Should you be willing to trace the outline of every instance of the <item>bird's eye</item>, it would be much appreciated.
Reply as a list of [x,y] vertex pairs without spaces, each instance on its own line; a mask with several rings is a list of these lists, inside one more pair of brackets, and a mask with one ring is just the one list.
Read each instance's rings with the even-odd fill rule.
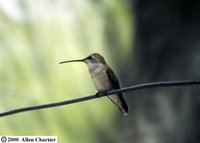
[[93,56],[89,56],[88,59],[93,59],[94,57]]

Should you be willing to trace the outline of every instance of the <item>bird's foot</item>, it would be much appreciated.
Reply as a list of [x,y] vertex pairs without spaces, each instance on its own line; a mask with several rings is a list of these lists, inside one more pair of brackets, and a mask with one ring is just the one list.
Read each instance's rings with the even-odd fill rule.
[[100,98],[105,95],[107,95],[107,91],[101,91],[96,93],[96,97]]

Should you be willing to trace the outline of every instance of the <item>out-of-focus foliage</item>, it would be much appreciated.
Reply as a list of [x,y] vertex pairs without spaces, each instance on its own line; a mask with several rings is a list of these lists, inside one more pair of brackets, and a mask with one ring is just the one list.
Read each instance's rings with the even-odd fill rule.
[[[111,65],[112,65],[110,56],[115,55],[114,51],[122,55],[127,55],[130,47],[131,35],[131,21],[126,3],[122,0],[103,0],[99,1],[87,0],[57,0],[53,1],[49,0],[8,0],[6,1],[0,0],[0,111],[2,112],[11,109],[28,106],[64,100],[94,93],[96,92],[93,86],[86,66],[82,63],[59,65],[58,62],[66,60],[82,58],[93,52],[98,52],[104,55]],[[102,142],[103,138],[107,140],[114,140],[115,136],[115,126],[113,122],[116,113],[119,112],[117,108],[113,106],[107,98],[100,98],[102,99],[75,104],[68,106],[54,108],[17,114],[0,119],[0,135],[57,135],[60,143],[69,142],[78,142],[87,143]],[[111,55],[109,51],[113,51]]]

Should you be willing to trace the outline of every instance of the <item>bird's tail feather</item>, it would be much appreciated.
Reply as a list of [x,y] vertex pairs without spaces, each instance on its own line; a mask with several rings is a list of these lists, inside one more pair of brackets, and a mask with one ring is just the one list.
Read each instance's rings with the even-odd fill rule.
[[119,95],[114,96],[116,95],[108,96],[108,98],[119,108],[123,115],[128,115],[128,110],[129,112],[130,108],[127,104],[125,100],[122,95],[123,94],[119,94]]

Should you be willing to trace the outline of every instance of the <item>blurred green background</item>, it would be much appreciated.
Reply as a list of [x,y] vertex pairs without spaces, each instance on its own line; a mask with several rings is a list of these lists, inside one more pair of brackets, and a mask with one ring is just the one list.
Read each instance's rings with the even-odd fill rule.
[[[86,65],[79,63],[74,63],[62,65],[58,65],[59,61],[83,58],[92,53],[96,52],[100,53],[104,56],[108,63],[117,73],[116,69],[120,67],[125,63],[121,62],[130,54],[133,37],[133,22],[128,5],[124,0],[50,0],[8,0],[6,1],[0,0],[0,99],[0,112],[22,107],[60,101],[88,95],[96,93],[89,75]],[[22,113],[6,117],[0,118],[0,135],[57,135],[60,143],[68,142],[97,143],[105,140],[115,142],[116,130],[115,119],[120,112],[106,97],[101,99],[93,100],[72,105]]]

